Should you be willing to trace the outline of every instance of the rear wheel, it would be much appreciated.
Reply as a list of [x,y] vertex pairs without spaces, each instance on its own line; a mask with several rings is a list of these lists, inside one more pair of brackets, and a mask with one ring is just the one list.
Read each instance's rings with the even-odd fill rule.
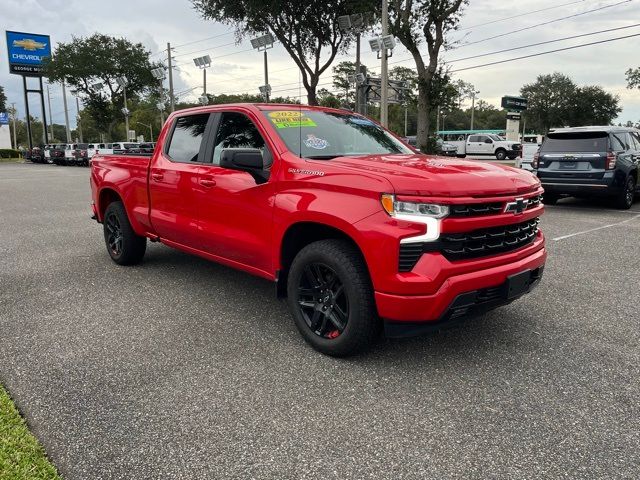
[[630,175],[625,183],[625,187],[620,191],[615,200],[617,208],[622,209],[630,209],[634,202],[635,197],[636,183],[635,178]]
[[380,333],[380,324],[374,304],[373,291],[366,266],[360,254],[354,246],[343,240],[321,240],[308,245],[297,254],[290,268],[287,286],[289,307],[293,315],[296,326],[305,340],[315,349],[325,354],[338,357],[351,355],[366,349]]
[[496,159],[499,160],[503,160],[506,158],[507,154],[505,150],[503,149],[498,149],[495,153]]
[[121,265],[131,265],[139,263],[142,259],[146,250],[146,238],[137,235],[133,230],[127,216],[126,211],[122,202],[117,201],[110,203],[105,212],[103,224],[105,243],[109,254],[113,261]]

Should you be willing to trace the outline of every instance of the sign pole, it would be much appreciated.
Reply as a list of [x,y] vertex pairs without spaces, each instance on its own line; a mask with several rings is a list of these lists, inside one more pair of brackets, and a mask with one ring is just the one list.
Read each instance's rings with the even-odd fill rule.
[[32,133],[31,128],[31,124],[28,100],[28,93],[26,76],[23,75],[22,78],[23,78],[24,98],[25,102],[26,122],[28,142],[30,152],[33,148]]
[[47,118],[45,106],[44,93],[43,87],[42,76],[39,76],[39,85],[40,89],[39,93],[41,102],[42,117],[43,121],[43,136],[45,145],[49,143],[48,133],[47,128]]

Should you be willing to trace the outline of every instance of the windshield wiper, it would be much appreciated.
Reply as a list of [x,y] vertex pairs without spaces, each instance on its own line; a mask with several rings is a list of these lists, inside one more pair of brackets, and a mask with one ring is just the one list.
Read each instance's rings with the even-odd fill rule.
[[304,158],[308,159],[319,160],[330,160],[344,155],[313,155],[311,156],[305,156]]

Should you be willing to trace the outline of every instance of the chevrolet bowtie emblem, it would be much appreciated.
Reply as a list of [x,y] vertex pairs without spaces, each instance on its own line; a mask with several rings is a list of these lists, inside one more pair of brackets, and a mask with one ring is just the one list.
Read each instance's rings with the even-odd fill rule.
[[30,38],[25,38],[21,40],[13,40],[13,46],[23,48],[24,50],[33,51],[44,49],[46,47],[46,43],[39,42],[34,40]]
[[516,215],[522,214],[529,204],[529,199],[517,198],[513,202],[509,202],[506,204],[504,212],[507,213],[513,213]]

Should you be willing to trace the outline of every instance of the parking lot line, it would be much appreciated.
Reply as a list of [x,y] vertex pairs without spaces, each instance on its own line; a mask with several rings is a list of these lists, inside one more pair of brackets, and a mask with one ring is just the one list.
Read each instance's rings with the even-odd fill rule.
[[635,219],[640,218],[640,214],[639,214],[627,219],[620,222],[615,223],[602,226],[582,231],[562,236],[553,238],[552,241],[558,241],[566,239],[580,235],[589,233],[621,225],[632,221]]
[[545,205],[545,210],[570,211],[577,211],[596,212],[601,213],[605,212],[609,213],[618,213],[636,215],[640,214],[640,210],[617,210],[612,209],[606,210],[594,208],[580,207],[576,207],[563,205],[559,206],[553,206]]

